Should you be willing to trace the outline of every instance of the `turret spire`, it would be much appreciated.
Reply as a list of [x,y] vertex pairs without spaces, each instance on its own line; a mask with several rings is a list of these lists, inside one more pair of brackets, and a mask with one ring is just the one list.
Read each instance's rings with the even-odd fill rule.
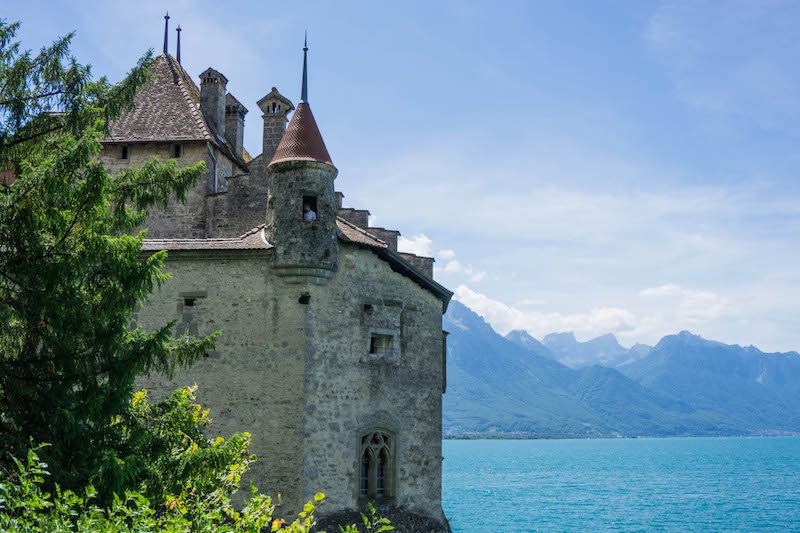
[[307,53],[308,49],[307,44],[307,29],[305,33],[303,52],[304,50],[303,67],[302,85],[301,94],[301,103],[308,103],[307,84]]
[[177,35],[177,51],[176,58],[179,65],[181,62],[181,30],[182,32],[180,25],[178,25],[176,29]]
[[163,48],[163,52],[166,56],[168,53],[168,26],[170,17],[168,13],[168,11],[164,17],[165,21],[164,39]]

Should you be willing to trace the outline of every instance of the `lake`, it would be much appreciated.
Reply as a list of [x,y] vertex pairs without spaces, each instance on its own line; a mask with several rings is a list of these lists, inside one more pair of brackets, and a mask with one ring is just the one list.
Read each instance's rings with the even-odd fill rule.
[[549,531],[800,531],[800,438],[794,437],[748,438],[597,439],[593,440],[445,440],[443,446],[443,507],[455,532],[489,531],[516,532]]

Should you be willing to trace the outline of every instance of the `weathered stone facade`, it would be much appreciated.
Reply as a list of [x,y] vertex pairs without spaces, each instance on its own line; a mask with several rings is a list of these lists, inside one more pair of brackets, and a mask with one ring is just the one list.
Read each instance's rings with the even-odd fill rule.
[[[189,193],[185,204],[174,203],[149,215],[145,251],[168,250],[170,279],[157,290],[137,316],[139,325],[152,329],[174,319],[177,333],[204,335],[221,330],[214,352],[170,379],[153,374],[139,382],[159,398],[180,386],[197,383],[199,401],[211,409],[215,435],[247,431],[253,434],[253,451],[258,457],[249,478],[268,493],[282,493],[285,513],[296,511],[318,490],[328,494],[321,516],[347,516],[373,500],[403,524],[425,524],[425,530],[448,530],[441,506],[441,411],[444,386],[441,320],[451,294],[432,279],[431,260],[397,252],[398,231],[367,227],[367,211],[341,208],[341,194],[334,191],[336,173],[306,101],[299,104],[287,129],[286,120],[294,106],[274,88],[258,104],[264,115],[264,153],[251,160],[240,146],[240,133],[215,129],[244,126],[243,106],[231,95],[218,94],[226,79],[212,68],[203,73],[211,91],[207,99],[169,55],[156,59],[164,75],[144,90],[140,103],[145,109],[161,92],[181,89],[173,104],[186,107],[187,120],[205,119],[203,102],[218,115],[187,134],[175,125],[176,135],[144,131],[132,117],[121,121],[130,131],[112,128],[101,158],[113,172],[135,166],[152,157],[177,157],[180,165],[206,161],[207,175]],[[314,221],[304,214],[303,203],[313,204]],[[228,102],[227,115],[219,115],[218,101]]]

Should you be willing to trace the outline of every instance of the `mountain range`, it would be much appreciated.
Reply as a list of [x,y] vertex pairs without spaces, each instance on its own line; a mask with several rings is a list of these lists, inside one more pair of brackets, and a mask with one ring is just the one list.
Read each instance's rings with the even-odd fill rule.
[[636,345],[629,349],[622,347],[611,333],[581,344],[571,333],[550,334],[539,341],[525,331],[513,331],[504,337],[495,332],[485,320],[458,301],[453,301],[444,319],[444,329],[449,332],[447,352],[447,392],[444,397],[444,431],[446,436],[565,437],[779,434],[800,433],[800,354],[795,352],[768,354],[755,348],[722,344],[685,332],[664,337],[655,347]]

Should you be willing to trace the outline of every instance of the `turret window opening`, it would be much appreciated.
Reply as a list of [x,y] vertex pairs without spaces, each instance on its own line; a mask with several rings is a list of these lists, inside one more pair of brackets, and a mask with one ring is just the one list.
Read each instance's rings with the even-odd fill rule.
[[393,354],[394,342],[393,336],[389,335],[373,333],[370,337],[369,353],[372,355],[381,356],[388,356]]
[[359,497],[370,499],[386,499],[394,496],[393,488],[394,472],[394,437],[385,431],[377,430],[363,435],[361,439],[361,445],[359,481]]
[[308,221],[313,221],[317,220],[318,216],[317,203],[317,196],[304,195],[302,198],[302,212],[303,220]]

